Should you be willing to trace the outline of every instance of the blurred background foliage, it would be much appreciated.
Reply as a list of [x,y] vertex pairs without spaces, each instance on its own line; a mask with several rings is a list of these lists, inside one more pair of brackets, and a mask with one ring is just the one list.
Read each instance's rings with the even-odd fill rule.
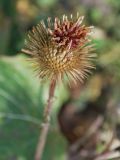
[[[84,23],[95,26],[95,31],[93,35],[93,41],[96,46],[96,52],[98,56],[96,63],[97,68],[94,72],[90,79],[86,81],[84,90],[81,94],[80,102],[85,102],[96,97],[99,93],[101,83],[106,83],[105,75],[111,79],[111,83],[112,93],[111,100],[115,101],[116,104],[120,104],[120,38],[120,0],[76,0],[72,1],[68,0],[1,0],[0,3],[0,160],[33,160],[33,158],[40,130],[40,126],[43,116],[44,103],[46,103],[48,88],[48,82],[44,83],[39,81],[35,76],[29,65],[29,62],[26,61],[26,56],[21,54],[21,49],[23,46],[26,33],[29,30],[42,19],[46,19],[48,16],[53,18],[56,16],[60,17],[64,13],[68,15],[72,13],[75,15],[78,11],[81,15],[85,15]],[[69,98],[69,91],[66,85],[59,85],[56,90],[56,94],[54,107],[52,115],[51,129],[48,138],[43,160],[64,160],[66,155],[65,153],[66,149],[66,141],[59,131],[57,123],[57,114],[62,103]],[[99,76],[96,78],[97,75],[100,75],[102,80],[99,82]],[[102,68],[102,72],[98,71]]]

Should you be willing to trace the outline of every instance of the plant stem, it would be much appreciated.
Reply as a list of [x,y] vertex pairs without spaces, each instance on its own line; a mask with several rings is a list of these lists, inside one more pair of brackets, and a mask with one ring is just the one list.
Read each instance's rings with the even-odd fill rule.
[[50,124],[50,117],[52,109],[52,101],[54,94],[54,92],[56,84],[56,80],[54,79],[52,79],[49,90],[49,96],[47,104],[45,108],[44,115],[44,122],[42,127],[40,136],[38,142],[35,155],[35,160],[41,160],[42,158],[42,156],[44,149],[46,141],[49,128]]

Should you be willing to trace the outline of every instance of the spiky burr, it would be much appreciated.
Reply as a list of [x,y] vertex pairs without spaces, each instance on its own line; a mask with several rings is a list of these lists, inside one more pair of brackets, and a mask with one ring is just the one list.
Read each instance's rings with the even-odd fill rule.
[[76,18],[73,18],[72,14],[69,18],[65,15],[63,15],[62,19],[56,18],[55,19],[53,23],[49,17],[47,20],[47,25],[45,25],[44,21],[42,21],[30,31],[29,31],[25,44],[25,48],[21,50],[23,52],[31,55],[33,59],[31,60],[34,62],[34,66],[35,68],[38,72],[39,77],[49,79],[55,77],[56,80],[63,80],[65,76],[68,78],[69,82],[83,82],[87,75],[91,72],[90,69],[94,67],[92,63],[93,57],[96,55],[93,53],[94,47],[90,44],[92,29],[93,31],[93,27],[88,27],[84,25],[82,25],[82,22],[84,17],[83,16],[79,17],[78,13]]

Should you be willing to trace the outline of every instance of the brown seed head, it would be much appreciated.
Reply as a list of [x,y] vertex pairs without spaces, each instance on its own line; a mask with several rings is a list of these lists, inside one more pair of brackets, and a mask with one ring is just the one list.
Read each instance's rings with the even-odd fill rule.
[[34,64],[41,78],[51,78],[55,77],[57,79],[55,80],[62,79],[63,79],[65,75],[67,76],[69,80],[71,80],[75,82],[80,81],[82,82],[86,76],[90,73],[89,69],[93,68],[91,61],[93,58],[95,54],[91,53],[92,50],[93,52],[93,45],[89,44],[92,27],[86,27],[85,25],[81,25],[83,18],[83,17],[76,16],[78,17],[75,19],[73,19],[72,14],[69,20],[67,16],[63,15],[63,19],[61,20],[57,18],[56,17],[54,23],[52,23],[50,18],[47,19],[48,25],[46,27],[43,21],[39,23],[36,27],[33,27],[32,31],[29,31],[24,50],[23,48],[22,50],[23,52],[31,55],[32,56],[35,63]]

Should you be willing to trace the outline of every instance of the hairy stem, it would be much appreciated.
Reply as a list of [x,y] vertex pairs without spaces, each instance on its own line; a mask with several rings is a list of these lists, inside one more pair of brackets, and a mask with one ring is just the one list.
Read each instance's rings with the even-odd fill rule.
[[54,91],[55,89],[56,83],[55,79],[52,79],[50,86],[49,92],[49,96],[47,104],[45,108],[44,115],[44,121],[41,131],[37,146],[35,156],[35,160],[41,160],[42,158],[42,156],[44,149],[46,141],[49,128],[50,122],[50,117],[52,109],[52,100],[54,95]]

